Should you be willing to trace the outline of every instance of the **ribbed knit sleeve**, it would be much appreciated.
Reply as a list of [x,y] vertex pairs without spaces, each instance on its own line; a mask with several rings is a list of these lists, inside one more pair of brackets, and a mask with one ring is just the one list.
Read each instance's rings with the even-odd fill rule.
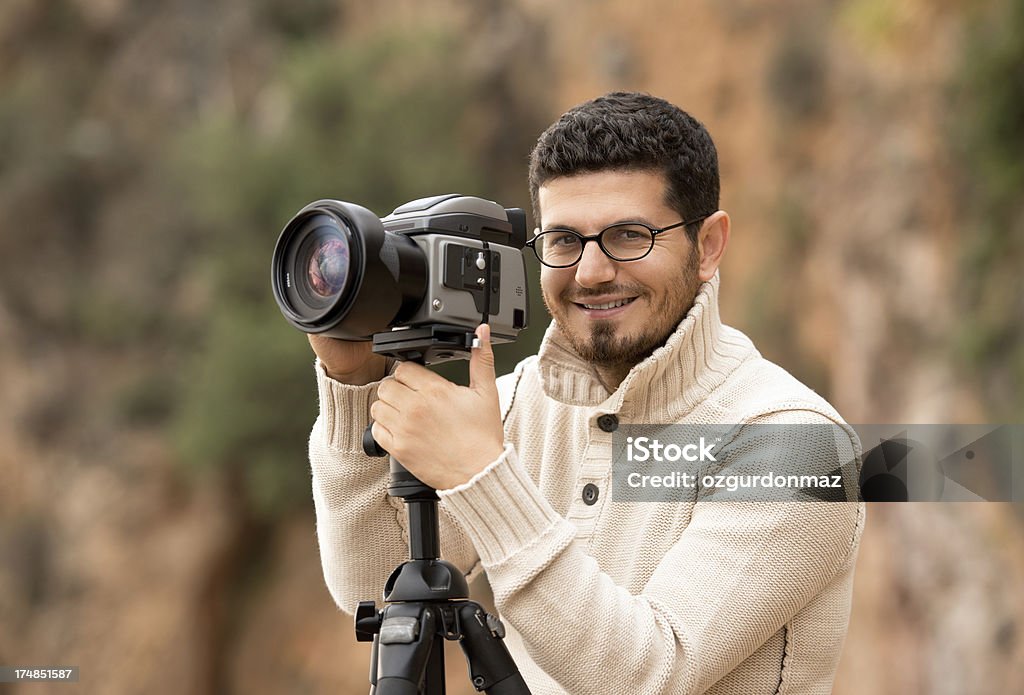
[[[633,593],[615,583],[575,539],[575,527],[554,511],[509,447],[502,458],[464,486],[441,493],[446,505],[464,526],[479,551],[503,618],[514,627],[532,660],[565,691],[578,695],[589,693],[702,693],[751,655],[853,563],[863,519],[863,506],[856,503],[711,501],[695,504],[691,520],[640,592]],[[830,654],[817,687],[807,692],[829,693],[834,665]],[[623,550],[622,563],[645,554],[643,546]],[[850,610],[848,605],[824,607],[837,613]]]
[[438,493],[446,506],[460,522],[480,554],[480,559],[486,568],[515,557],[531,562],[530,566],[521,568],[525,573],[524,579],[528,580],[532,573],[542,568],[544,560],[563,550],[573,539],[575,528],[555,511],[521,466],[511,446],[506,447],[501,457],[464,485]]
[[[314,425],[309,442],[309,453],[312,470],[312,486],[322,567],[329,591],[339,607],[351,614],[361,600],[380,600],[384,583],[393,569],[408,558],[407,521],[403,503],[387,495],[389,472],[388,458],[367,457],[361,449],[362,433],[370,422],[369,407],[376,398],[377,383],[364,386],[349,386],[330,379],[318,362],[316,369],[321,412]],[[442,555],[466,573],[477,563],[477,556],[470,543],[444,508],[439,515]]]

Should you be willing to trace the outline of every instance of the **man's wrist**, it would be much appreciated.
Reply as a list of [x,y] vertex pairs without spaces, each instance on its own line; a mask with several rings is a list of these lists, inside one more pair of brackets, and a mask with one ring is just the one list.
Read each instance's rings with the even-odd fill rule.
[[337,372],[324,365],[324,370],[327,377],[343,384],[354,386],[364,386],[381,380],[388,375],[394,360],[387,358],[381,358],[379,362],[375,360],[372,364],[364,366],[352,372]]
[[448,477],[441,480],[438,489],[448,490],[461,488],[469,484],[500,459],[504,452],[504,442],[488,447],[482,447],[473,463],[467,462],[468,466],[457,471],[451,471]]

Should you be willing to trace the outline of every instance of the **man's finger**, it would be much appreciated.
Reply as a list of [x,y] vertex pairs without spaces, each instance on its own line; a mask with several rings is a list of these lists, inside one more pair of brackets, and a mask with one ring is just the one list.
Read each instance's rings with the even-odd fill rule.
[[374,421],[372,425],[371,430],[372,436],[379,446],[390,453],[394,443],[394,439],[392,433],[378,421]]
[[490,337],[490,329],[488,324],[482,324],[475,330],[479,345],[472,350],[469,369],[470,377],[470,388],[474,389],[487,388],[494,389],[496,379],[494,357]]
[[394,371],[393,377],[396,381],[414,391],[418,391],[432,383],[448,382],[438,374],[417,363],[405,361],[399,364]]
[[369,412],[372,420],[376,422],[388,423],[396,418],[400,418],[399,412],[392,403],[381,399],[378,399],[371,404]]
[[[412,363],[402,363],[403,366],[408,365],[409,369],[403,369],[400,375],[399,371],[383,380],[378,388],[378,398],[385,400],[392,401],[420,391],[435,378],[443,380],[440,376],[420,365]],[[422,370],[425,374],[415,373],[412,368]]]

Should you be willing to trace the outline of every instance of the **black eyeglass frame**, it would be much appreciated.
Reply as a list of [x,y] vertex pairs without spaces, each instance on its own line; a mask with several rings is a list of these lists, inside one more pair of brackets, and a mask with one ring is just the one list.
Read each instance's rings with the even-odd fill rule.
[[[584,235],[571,229],[553,228],[542,232],[525,242],[526,246],[530,247],[539,262],[546,267],[561,269],[573,267],[583,258],[587,242],[594,241],[605,255],[612,260],[618,262],[629,262],[643,259],[652,252],[658,235],[671,230],[700,222],[710,217],[713,213],[707,213],[691,219],[682,221],[662,228],[655,228],[646,223],[635,221],[620,222],[606,227],[594,235]],[[612,228],[634,225],[646,228],[651,234],[650,246],[643,255],[628,259],[618,258],[610,253],[604,245],[602,238],[605,232]],[[581,241],[579,256],[573,262],[568,264],[554,265],[543,260],[536,247],[536,241],[544,235],[551,233],[567,233],[577,236]]]

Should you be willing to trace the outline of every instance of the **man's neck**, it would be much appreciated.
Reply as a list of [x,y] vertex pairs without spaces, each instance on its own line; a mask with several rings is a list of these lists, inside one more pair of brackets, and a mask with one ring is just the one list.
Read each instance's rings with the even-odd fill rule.
[[598,379],[607,390],[610,393],[614,392],[625,378],[631,369],[633,365],[620,364],[608,365],[594,366]]

